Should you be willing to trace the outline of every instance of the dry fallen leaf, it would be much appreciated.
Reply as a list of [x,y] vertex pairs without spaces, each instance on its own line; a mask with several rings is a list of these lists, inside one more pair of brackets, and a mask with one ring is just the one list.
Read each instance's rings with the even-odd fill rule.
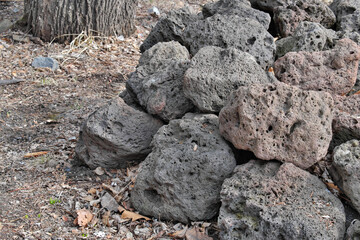
[[28,153],[24,155],[24,158],[39,157],[37,156],[45,155],[49,152],[45,151],[41,151],[43,152]]
[[132,212],[128,211],[124,208],[121,206],[119,206],[118,209],[121,214],[121,218],[124,219],[131,219],[132,221],[136,221],[140,219],[144,219],[148,221],[152,220],[151,219],[142,215]]
[[185,236],[186,238],[186,240],[212,240],[214,239],[210,237],[204,233],[199,230],[200,229],[196,227],[194,228],[193,228],[187,231]]
[[74,224],[82,227],[86,227],[91,220],[92,220],[93,216],[93,215],[90,211],[85,209],[82,209],[77,211],[78,216],[77,217],[74,221]]
[[89,193],[93,195],[95,195],[97,190],[94,188],[90,188],[92,189],[88,190],[88,194]]
[[179,238],[184,238],[186,233],[188,229],[187,225],[184,229],[180,230],[177,231],[169,234],[170,237]]
[[107,226],[110,227],[110,222],[109,222],[111,211],[107,211],[103,216],[102,218],[102,222]]
[[333,190],[339,193],[341,193],[341,190],[333,183],[329,182],[325,182],[326,185],[329,190]]

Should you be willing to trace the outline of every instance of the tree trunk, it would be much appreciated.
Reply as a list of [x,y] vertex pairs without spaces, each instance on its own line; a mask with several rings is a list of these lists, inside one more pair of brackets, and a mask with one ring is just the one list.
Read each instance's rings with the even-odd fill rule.
[[39,37],[45,41],[50,41],[55,39],[60,42],[73,39],[78,34],[84,31],[88,34],[92,32],[95,35],[103,35],[107,36],[114,35],[121,35],[128,36],[135,30],[134,21],[135,13],[137,4],[137,0],[25,0],[25,16],[28,20],[28,25],[35,36]]

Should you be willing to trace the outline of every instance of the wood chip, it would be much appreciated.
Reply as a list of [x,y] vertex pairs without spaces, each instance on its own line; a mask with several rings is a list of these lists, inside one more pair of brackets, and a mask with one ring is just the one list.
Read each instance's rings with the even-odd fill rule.
[[40,152],[28,153],[24,155],[24,158],[29,158],[36,157],[40,156],[45,155],[49,152],[47,151],[44,151]]

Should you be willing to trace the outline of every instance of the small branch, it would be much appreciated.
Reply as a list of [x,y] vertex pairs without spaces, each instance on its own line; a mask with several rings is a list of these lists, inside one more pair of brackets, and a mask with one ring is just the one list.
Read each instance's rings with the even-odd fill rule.
[[[5,85],[15,84],[21,82],[25,81],[26,80],[20,79],[5,80],[1,80],[0,78],[0,86]],[[0,1],[4,1],[2,0],[0,0]]]

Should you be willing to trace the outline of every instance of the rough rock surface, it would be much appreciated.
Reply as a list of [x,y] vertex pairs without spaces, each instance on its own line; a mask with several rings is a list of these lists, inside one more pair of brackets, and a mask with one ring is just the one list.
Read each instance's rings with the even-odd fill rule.
[[248,87],[241,87],[232,93],[226,106],[221,110],[219,118],[221,134],[237,148],[252,151],[259,159],[268,160],[276,159],[285,162],[290,162],[301,168],[305,169],[317,162],[326,155],[332,135],[331,129],[333,100],[330,94],[325,92],[305,91],[293,86],[287,85],[282,83],[265,85],[255,84]]
[[357,0],[335,0],[331,5],[330,7],[336,15],[337,22],[337,26],[338,30],[359,31],[359,28],[354,28],[358,23],[359,25],[359,20],[360,2]]
[[250,0],[252,6],[258,9],[259,9],[267,11],[272,12],[278,7],[287,6],[293,3],[294,3],[295,0]]
[[347,97],[337,96],[334,99],[335,105],[335,109],[334,118],[332,126],[333,130],[333,138],[330,147],[332,149],[337,146],[350,140],[355,139],[360,139],[360,94],[355,94],[357,95],[352,95]]
[[195,105],[199,109],[204,112],[219,112],[225,104],[227,99],[231,92],[241,86],[246,86],[255,83],[270,83],[271,81],[265,72],[252,55],[233,48],[224,49],[212,46],[208,46],[203,48],[192,58],[190,67],[186,72],[184,78],[184,93]]
[[274,20],[278,28],[279,33],[284,37],[292,35],[294,31],[300,22],[304,21],[315,22],[319,23],[325,27],[328,28],[332,27],[336,21],[336,16],[332,11],[326,4],[319,0],[298,0],[286,6],[275,8],[274,13]]
[[359,186],[360,178],[360,140],[351,140],[335,148],[333,154],[333,161],[331,167],[329,171],[335,183],[343,190],[347,197],[349,197],[353,205],[358,212],[360,212],[360,184]]
[[350,14],[342,17],[338,20],[337,29],[337,30],[347,32],[351,32],[355,31],[356,32],[360,32],[360,9],[359,9]]
[[324,183],[315,176],[289,163],[281,164],[273,161],[269,162],[257,161],[252,160],[248,163],[237,167],[234,175],[230,178],[225,180],[221,192],[221,197],[222,205],[220,211],[218,222],[221,231],[220,238],[224,240],[243,239],[332,239],[342,239],[345,231],[345,213],[341,201],[328,191]]
[[296,85],[305,90],[323,90],[340,95],[344,95],[350,91],[356,82],[357,72],[360,56],[360,47],[355,43],[349,39],[343,39],[338,41],[334,48],[330,50],[319,52],[289,52],[283,57],[278,59],[274,64],[275,76],[281,81],[292,85]]
[[87,164],[91,168],[101,167],[110,168],[126,167],[132,162],[138,162],[144,160],[151,150],[150,144],[153,136],[163,124],[161,121],[154,118],[148,114],[139,111],[125,104],[121,97],[114,100],[107,105],[91,114],[81,127],[79,141],[75,150],[78,158]]
[[288,52],[293,52],[306,51],[310,52],[317,51],[330,50],[335,44],[335,40],[339,39],[334,30],[324,28],[320,23],[307,22],[301,22],[295,30],[292,36],[280,39],[276,43],[276,55],[278,58],[284,56]]
[[263,68],[271,66],[274,60],[274,56],[276,48],[273,37],[271,35],[258,21],[248,18],[244,18],[234,15],[222,15],[216,14],[213,16],[193,23],[188,25],[184,32],[184,39],[192,55],[195,55],[202,47],[209,46],[216,46],[224,48],[233,47],[245,52],[247,52],[255,57],[257,61]]
[[184,8],[171,11],[165,16],[160,18],[159,20],[148,36],[140,47],[141,52],[143,52],[160,42],[178,41],[178,42],[182,43],[182,36],[184,28],[190,23],[197,21],[199,17],[193,13],[191,11],[189,8]]
[[190,57],[186,48],[177,42],[172,41],[170,42],[164,42],[156,44],[150,49],[143,53],[140,59],[136,72],[134,72],[126,83],[126,87],[130,94],[135,95],[140,105],[149,113],[158,116],[167,122],[172,119],[181,118],[185,113],[190,111],[194,106],[190,100],[186,98],[183,92],[183,78],[184,74],[187,69],[190,62]]
[[58,64],[57,60],[54,59],[49,57],[37,57],[33,60],[32,65],[32,67],[37,68],[49,68],[53,71],[57,70],[59,68],[59,64]]
[[269,14],[259,10],[252,8],[248,0],[221,0],[214,3],[209,3],[204,6],[202,11],[204,18],[209,17],[215,14],[226,15],[235,15],[256,20],[263,25],[265,29],[268,29],[270,24],[271,18]]
[[135,184],[134,188],[131,193],[131,201],[134,207],[143,214],[153,216],[157,218],[185,222],[209,219],[216,215],[220,206],[220,191],[223,180],[230,176],[236,165],[236,161],[232,151],[226,142],[220,135],[218,128],[218,118],[214,115],[202,115],[186,114],[183,119],[169,121],[169,125],[162,127],[154,137],[153,143],[153,151],[141,165]]
[[360,220],[356,219],[354,220],[353,220],[351,224],[348,228],[346,234],[345,240],[359,240],[360,238]]

